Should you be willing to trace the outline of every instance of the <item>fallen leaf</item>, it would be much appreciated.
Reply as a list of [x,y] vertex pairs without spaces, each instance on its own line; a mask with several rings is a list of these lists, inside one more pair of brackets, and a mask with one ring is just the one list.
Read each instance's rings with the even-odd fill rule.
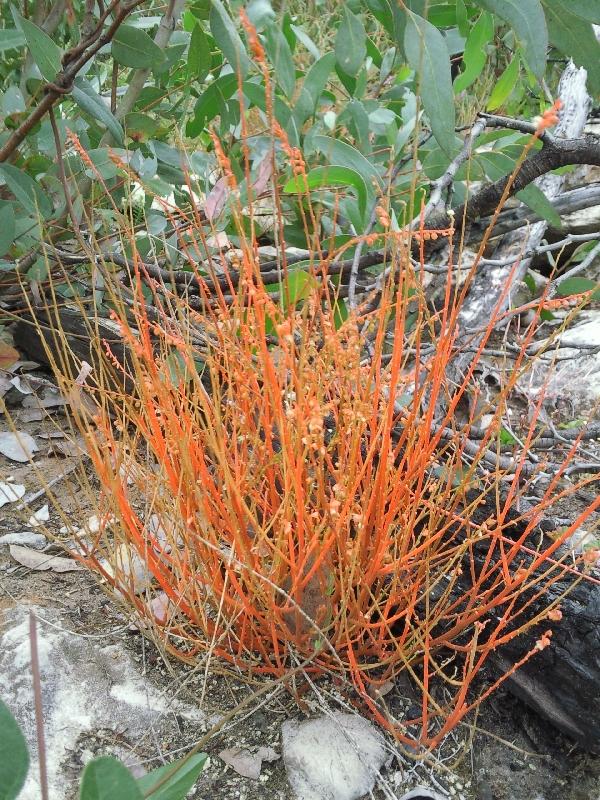
[[25,486],[20,484],[13,484],[0,481],[0,507],[8,503],[15,502],[23,497],[25,493]]
[[105,566],[106,571],[115,580],[115,588],[126,593],[132,590],[136,594],[141,594],[152,584],[153,576],[149,571],[147,565],[133,548],[125,544],[119,544],[116,549],[114,555]]
[[18,545],[10,545],[10,554],[12,558],[22,565],[36,571],[45,571],[50,570],[57,573],[72,571],[79,571],[85,569],[80,563],[68,558],[57,556],[52,556]]
[[223,749],[218,755],[224,762],[233,768],[235,772],[244,777],[255,780],[259,779],[263,761],[273,762],[281,757],[270,747],[261,747],[254,753],[245,748],[238,747]]
[[0,374],[0,398],[4,396],[12,387],[12,382],[6,377]]
[[7,370],[19,359],[19,353],[15,348],[0,340],[0,369]]
[[29,531],[23,531],[6,534],[0,537],[0,545],[20,545],[26,547],[30,547],[38,550],[42,549],[47,545],[47,541],[46,537],[40,534]]
[[5,456],[14,461],[21,462],[26,462],[31,460],[33,453],[39,449],[33,437],[24,431],[17,431],[15,432],[4,432],[0,433],[0,453]]

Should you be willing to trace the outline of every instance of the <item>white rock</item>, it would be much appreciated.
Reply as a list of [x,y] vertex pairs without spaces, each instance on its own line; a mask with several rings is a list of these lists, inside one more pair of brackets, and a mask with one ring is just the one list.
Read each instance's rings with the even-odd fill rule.
[[31,527],[39,527],[43,523],[49,521],[49,507],[47,504],[43,506],[30,517],[28,524]]
[[[189,701],[180,701],[171,693],[162,693],[132,660],[126,648],[120,643],[112,643],[110,637],[82,636],[68,631],[52,609],[31,608],[38,617],[49,617],[60,624],[51,627],[38,621],[37,639],[43,694],[44,721],[47,751],[47,767],[50,798],[78,797],[76,784],[65,774],[63,763],[73,751],[81,753],[81,736],[96,735],[106,729],[122,731],[127,740],[138,743],[170,740],[180,734],[175,715],[179,715],[203,730],[206,717]],[[20,724],[27,740],[32,761],[25,786],[18,800],[37,800],[41,797],[36,741],[36,728],[32,686],[29,629],[29,608],[23,605],[3,612],[2,627],[0,634],[0,695]],[[208,790],[202,796],[209,796]]]
[[14,484],[0,481],[0,508],[6,504],[15,502],[23,497],[25,493],[25,486],[21,484]]
[[299,722],[292,720],[285,722],[282,727],[283,758],[290,784],[297,800],[356,800],[372,790],[382,767],[392,761],[382,734],[371,722],[357,715],[335,712],[330,715]]
[[26,462],[30,460],[34,452],[39,449],[35,441],[31,435],[23,431],[17,431],[15,432],[9,431],[0,433],[0,453],[12,460],[20,462]]

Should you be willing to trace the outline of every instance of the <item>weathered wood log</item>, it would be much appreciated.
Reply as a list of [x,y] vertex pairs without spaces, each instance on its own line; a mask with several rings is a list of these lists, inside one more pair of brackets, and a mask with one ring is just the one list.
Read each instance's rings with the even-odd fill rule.
[[[23,314],[12,330],[15,346],[33,360],[61,374],[68,379],[74,379],[80,370],[81,362],[85,361],[94,367],[96,376],[101,366],[104,381],[109,380],[112,386],[123,390],[131,384],[124,372],[113,365],[103,355],[108,347],[110,352],[122,367],[127,363],[126,348],[117,328],[108,320],[98,318],[86,319],[83,314],[75,310],[62,308],[51,310],[40,308],[34,310],[35,318],[30,314]],[[87,383],[94,384],[94,372]]]
[[[584,749],[600,753],[600,571],[595,571],[586,576],[574,569],[565,572],[537,599],[533,601],[527,612],[529,619],[543,613],[559,599],[562,618],[558,620],[544,620],[493,653],[491,659],[493,671],[498,675],[507,673],[513,665],[534,649],[538,640],[548,630],[552,631],[549,645],[534,655],[506,681],[505,687],[560,730],[571,737]],[[516,522],[514,528],[507,528],[507,536],[517,538],[523,530],[523,523]],[[483,520],[490,510],[483,507],[474,513]],[[533,596],[533,590],[524,593],[521,605]],[[547,535],[539,530],[534,538]],[[548,581],[540,577],[540,587]]]

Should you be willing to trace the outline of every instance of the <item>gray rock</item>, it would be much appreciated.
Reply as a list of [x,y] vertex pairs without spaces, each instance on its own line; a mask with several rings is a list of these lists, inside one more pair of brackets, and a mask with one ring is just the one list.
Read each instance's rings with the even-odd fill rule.
[[384,736],[371,722],[357,715],[335,712],[330,715],[299,722],[294,720],[286,721],[282,727],[283,758],[289,781],[297,800],[356,800],[371,791],[382,767],[391,762],[391,756],[386,747]]

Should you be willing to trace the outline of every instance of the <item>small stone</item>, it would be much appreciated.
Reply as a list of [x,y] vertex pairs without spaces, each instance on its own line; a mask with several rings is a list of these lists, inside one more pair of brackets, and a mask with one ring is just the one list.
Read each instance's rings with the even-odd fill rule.
[[336,712],[330,715],[299,722],[292,720],[286,721],[282,727],[283,758],[289,781],[298,800],[356,800],[371,791],[382,767],[392,761],[387,749],[384,737],[372,723],[357,715]]

